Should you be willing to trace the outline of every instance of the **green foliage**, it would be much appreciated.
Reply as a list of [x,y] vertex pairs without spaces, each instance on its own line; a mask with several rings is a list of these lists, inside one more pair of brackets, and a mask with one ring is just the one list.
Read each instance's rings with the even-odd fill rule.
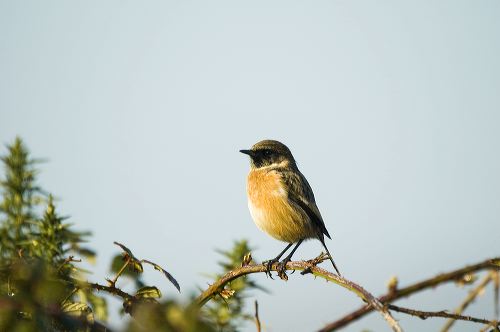
[[[0,330],[52,331],[60,329],[64,330],[77,328],[85,322],[93,320],[92,308],[98,310],[100,319],[106,319],[107,314],[105,300],[87,291],[76,292],[77,286],[74,280],[80,273],[74,263],[78,261],[71,255],[76,254],[86,257],[93,257],[94,253],[88,248],[80,247],[90,233],[74,231],[57,212],[52,195],[47,195],[36,184],[36,161],[30,158],[27,150],[20,138],[16,138],[12,145],[7,146],[8,154],[1,158],[4,167],[5,177],[0,180],[0,192],[2,196],[0,208],[0,297],[3,311],[0,315]],[[89,299],[88,303],[81,298]]]
[[154,269],[160,271],[180,292],[180,287],[176,279],[168,272],[156,263],[143,259],[138,259],[129,248],[122,244],[115,242],[123,251],[122,255],[114,258],[112,264],[112,268],[116,275],[114,279],[108,281],[110,286],[115,287],[116,282],[120,276],[126,275],[135,279],[137,287],[141,286],[135,293],[135,295],[125,298],[123,302],[124,311],[129,314],[134,318],[128,326],[127,331],[172,331],[201,332],[205,331],[210,332],[215,330],[212,324],[205,319],[197,306],[185,306],[170,300],[161,303],[156,299],[160,299],[162,295],[159,289],[155,286],[145,286],[141,279],[143,271],[143,264],[147,264],[152,265]]
[[[100,322],[105,322],[108,315],[107,303],[100,293],[105,292],[121,300],[124,312],[134,317],[125,331],[185,331],[189,332],[234,331],[249,315],[244,314],[244,301],[250,289],[259,288],[249,277],[237,279],[219,293],[219,297],[203,310],[193,304],[184,305],[170,299],[164,300],[158,287],[145,284],[142,278],[145,264],[162,273],[169,282],[180,292],[179,282],[166,270],[152,261],[137,258],[125,245],[115,242],[123,251],[112,260],[111,269],[115,274],[105,285],[83,281],[84,272],[76,265],[82,259],[93,260],[96,254],[90,249],[83,246],[90,234],[86,232],[77,232],[66,222],[67,218],[58,213],[53,196],[47,193],[36,185],[37,161],[31,158],[21,138],[16,138],[13,144],[7,146],[8,153],[1,158],[5,175],[0,182],[0,331],[110,331]],[[216,278],[245,262],[251,262],[250,249],[246,241],[238,241],[230,251],[220,251],[224,258],[219,264],[223,270]],[[124,276],[132,278],[137,289],[130,295],[116,286],[118,279]]]
[[[64,223],[65,218],[57,214],[52,195],[44,195],[42,190],[35,184],[37,171],[34,166],[37,161],[29,158],[29,154],[21,139],[16,137],[15,143],[7,147],[10,154],[1,158],[6,174],[5,179],[0,180],[0,187],[2,199],[0,206],[0,255],[2,267],[8,266],[12,261],[19,258],[30,259],[40,259],[55,267],[61,267],[61,271],[68,275],[74,266],[67,260],[67,256],[71,251],[90,258],[95,254],[89,249],[80,246],[91,233],[86,232],[76,232],[71,229],[69,224]],[[44,213],[38,213],[44,209]]]
[[35,256],[33,252],[37,243],[32,242],[36,223],[36,218],[34,214],[34,208],[44,200],[40,189],[35,184],[35,178],[37,173],[34,165],[36,161],[29,158],[29,154],[20,138],[16,138],[15,142],[11,145],[7,147],[9,151],[8,155],[1,158],[5,171],[5,179],[0,180],[2,199],[0,204],[1,222],[0,232],[1,238],[0,256],[3,261],[9,261],[17,257],[22,253],[26,254],[29,256]]
[[73,299],[70,285],[61,277],[59,271],[40,259],[29,260],[18,259],[9,267],[7,280],[2,280],[2,292],[0,296],[0,331],[55,331],[78,330],[93,320],[92,311],[89,305],[80,303]]
[[160,331],[170,332],[172,331],[193,332],[210,332],[221,331],[215,329],[213,325],[205,319],[199,309],[194,306],[184,306],[174,301],[169,300],[161,304],[150,302],[144,302],[136,306],[133,313],[134,318],[126,329],[129,332]]
[[[225,288],[220,292],[218,297],[214,298],[210,304],[206,306],[206,314],[209,320],[217,327],[219,331],[237,331],[239,326],[246,320],[253,319],[252,315],[250,315],[244,312],[244,304],[249,291],[253,289],[262,289],[248,276],[244,276],[233,281]],[[228,272],[242,265],[242,262],[250,263],[251,257],[249,254],[251,250],[246,240],[235,241],[232,249],[227,251],[217,250],[225,258],[217,264],[223,269],[219,274],[215,275],[215,279],[218,279]]]
[[161,293],[159,289],[154,286],[146,286],[136,291],[136,292],[135,296],[139,298],[159,298],[161,297]]

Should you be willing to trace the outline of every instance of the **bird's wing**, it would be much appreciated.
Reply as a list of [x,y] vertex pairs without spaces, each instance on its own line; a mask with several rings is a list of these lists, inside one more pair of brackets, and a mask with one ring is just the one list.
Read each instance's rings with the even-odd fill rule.
[[286,169],[282,169],[280,172],[281,178],[287,189],[288,199],[304,211],[313,223],[317,226],[319,230],[329,238],[331,238],[327,230],[319,210],[315,202],[313,191],[305,177],[297,170],[293,171]]

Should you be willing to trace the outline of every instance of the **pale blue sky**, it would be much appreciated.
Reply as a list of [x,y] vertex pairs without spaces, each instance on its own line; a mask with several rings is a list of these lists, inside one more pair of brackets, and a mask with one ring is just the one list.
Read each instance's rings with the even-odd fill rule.
[[[499,254],[500,214],[500,130],[500,1],[251,1],[0,1],[0,142],[9,143],[17,134],[24,138],[35,156],[49,158],[40,177],[41,184],[60,198],[59,208],[81,229],[93,230],[92,245],[100,253],[93,281],[106,278],[110,257],[118,252],[112,241],[126,243],[136,254],[164,265],[181,283],[184,298],[198,286],[204,287],[209,281],[203,274],[217,270],[215,248],[228,248],[234,239],[248,238],[256,249],[253,256],[260,259],[274,257],[284,245],[257,230],[246,207],[245,182],[249,161],[237,151],[265,138],[279,139],[290,147],[316,193],[317,202],[333,239],[327,243],[344,275],[376,294],[384,293],[387,280],[396,274],[403,285]],[[359,299],[337,286],[294,274],[287,283],[257,275],[256,279],[273,294],[256,293],[266,331],[311,331],[361,305]],[[453,309],[469,290],[446,286],[398,303],[426,310]],[[434,319],[424,321],[396,314],[407,331],[438,329],[445,321]],[[386,330],[385,323],[374,313],[345,331]],[[467,313],[493,318],[491,289]],[[313,258],[322,250],[319,242],[309,241],[295,254],[297,259]],[[152,270],[146,279],[157,284],[168,297],[176,291]],[[476,326],[460,322],[456,331],[468,331]],[[244,331],[255,330],[250,323]]]

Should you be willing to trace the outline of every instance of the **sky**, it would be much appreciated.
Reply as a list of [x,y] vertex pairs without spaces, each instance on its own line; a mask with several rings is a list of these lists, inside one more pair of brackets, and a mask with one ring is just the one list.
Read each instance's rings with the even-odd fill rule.
[[[247,209],[245,182],[249,167],[248,158],[238,152],[265,138],[277,139],[288,145],[315,192],[316,200],[332,239],[326,242],[342,274],[376,295],[385,293],[387,280],[396,275],[402,286],[497,255],[500,211],[500,129],[500,2],[496,1],[149,1],[26,1],[0,0],[0,142],[5,145],[21,135],[35,157],[48,158],[39,177],[40,184],[59,198],[58,207],[77,228],[94,232],[89,245],[100,253],[90,281],[105,281],[111,257],[119,252],[113,241],[125,243],[135,254],[161,264],[176,277],[184,291],[181,295],[153,269],[146,273],[146,280],[159,286],[164,294],[184,300],[211,282],[206,273],[218,272],[216,249],[230,248],[234,240],[248,238],[256,260],[270,259],[283,249],[284,244],[257,230]],[[252,292],[247,310],[257,298],[265,331],[313,331],[362,305],[355,295],[333,284],[294,273],[287,283],[256,274],[255,279],[271,293]],[[470,289],[447,285],[396,303],[420,310],[451,310],[459,304]],[[409,331],[439,329],[445,322],[439,319],[422,320],[395,313],[403,328]],[[494,319],[491,288],[465,313]],[[373,314],[348,327],[344,331],[389,330],[380,315]],[[308,241],[296,252],[295,259],[307,259],[317,256],[322,250],[319,241]],[[456,332],[480,328],[469,323],[456,323]],[[114,314],[110,325],[120,326],[122,318]],[[241,328],[245,331],[255,331],[251,323]],[[133,285],[124,281],[125,291]]]

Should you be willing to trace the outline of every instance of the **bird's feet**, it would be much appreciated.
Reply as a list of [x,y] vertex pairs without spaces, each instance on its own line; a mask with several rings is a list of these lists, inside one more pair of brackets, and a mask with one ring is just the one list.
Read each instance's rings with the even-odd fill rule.
[[263,262],[263,264],[266,264],[266,275],[270,277],[270,278],[274,280],[272,277],[271,272],[272,267],[274,263],[278,263],[279,261],[279,259],[278,258],[274,258],[267,261]]
[[291,258],[288,257],[279,262],[277,268],[278,275],[280,278],[281,279],[287,281],[288,279],[288,277],[286,273],[286,265],[290,260]]
[[286,265],[290,260],[291,259],[287,257],[280,262],[278,258],[274,258],[264,262],[262,263],[266,265],[266,275],[270,277],[270,278],[274,280],[272,276],[271,272],[273,265],[273,264],[278,263],[276,270],[278,272],[278,276],[283,280],[288,280],[288,277],[286,273]]

